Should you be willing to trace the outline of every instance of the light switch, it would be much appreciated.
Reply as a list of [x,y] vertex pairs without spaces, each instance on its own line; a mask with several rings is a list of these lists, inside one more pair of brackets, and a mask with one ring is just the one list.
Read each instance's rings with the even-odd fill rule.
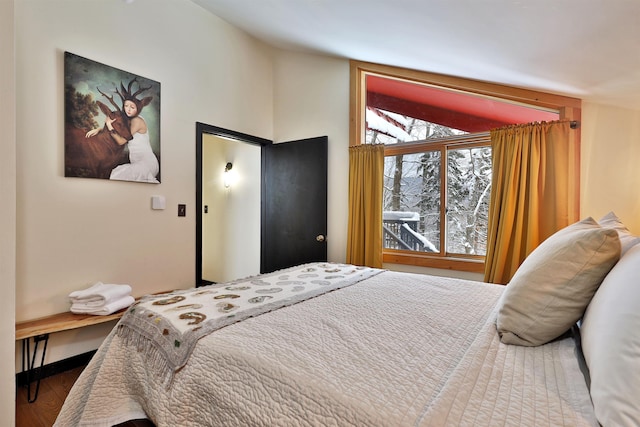
[[166,201],[164,196],[152,196],[151,201],[151,206],[153,210],[164,210],[166,206]]

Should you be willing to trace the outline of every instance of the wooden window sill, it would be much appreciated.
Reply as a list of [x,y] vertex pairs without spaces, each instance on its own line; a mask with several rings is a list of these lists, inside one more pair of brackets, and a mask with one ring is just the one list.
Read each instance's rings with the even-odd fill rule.
[[478,273],[484,273],[485,264],[483,258],[463,258],[440,256],[417,255],[414,253],[410,253],[399,251],[385,251],[383,254],[383,262],[388,263],[410,265],[416,266],[451,270]]

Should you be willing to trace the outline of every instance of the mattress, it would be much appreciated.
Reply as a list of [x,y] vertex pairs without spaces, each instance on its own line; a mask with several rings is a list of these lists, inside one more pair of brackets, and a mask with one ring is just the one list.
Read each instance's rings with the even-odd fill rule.
[[159,426],[551,426],[597,426],[587,387],[579,365],[573,338],[560,339],[535,348],[501,344],[495,327],[496,307],[504,287],[471,281],[416,274],[385,271],[350,286],[234,323],[200,338],[185,363],[167,383],[149,364],[146,355],[112,330],[72,389],[57,419],[55,426],[108,426],[136,418],[148,418]]

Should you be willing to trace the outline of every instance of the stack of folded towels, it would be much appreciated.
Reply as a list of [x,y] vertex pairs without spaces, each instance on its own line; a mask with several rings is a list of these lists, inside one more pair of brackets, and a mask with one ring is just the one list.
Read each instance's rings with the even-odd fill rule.
[[107,284],[99,282],[86,289],[72,292],[69,297],[72,304],[70,310],[71,312],[81,314],[108,315],[127,307],[134,303],[135,299],[131,296],[131,288],[129,285]]

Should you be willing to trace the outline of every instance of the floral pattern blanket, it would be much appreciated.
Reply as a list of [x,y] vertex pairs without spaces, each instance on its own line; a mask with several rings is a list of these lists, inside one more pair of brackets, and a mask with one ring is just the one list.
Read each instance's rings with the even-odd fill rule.
[[127,343],[146,353],[150,366],[170,381],[174,374],[186,364],[197,341],[211,332],[239,321],[297,303],[359,282],[382,272],[383,270],[350,265],[323,262],[307,264],[235,281],[157,295],[146,296],[129,308],[117,326],[117,333]]

